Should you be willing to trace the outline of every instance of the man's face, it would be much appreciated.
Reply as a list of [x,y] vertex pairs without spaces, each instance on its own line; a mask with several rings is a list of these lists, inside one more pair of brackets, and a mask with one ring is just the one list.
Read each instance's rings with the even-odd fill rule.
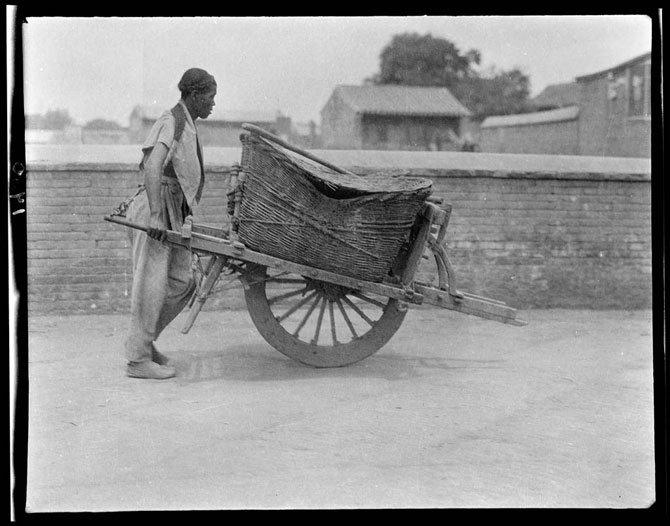
[[215,105],[214,99],[217,92],[216,88],[214,88],[206,92],[199,93],[194,95],[196,106],[197,113],[199,118],[206,119],[212,112],[213,108]]

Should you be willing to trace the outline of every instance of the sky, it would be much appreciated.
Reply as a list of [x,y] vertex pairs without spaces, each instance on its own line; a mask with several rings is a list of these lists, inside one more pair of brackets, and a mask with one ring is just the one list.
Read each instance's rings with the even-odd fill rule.
[[481,52],[481,69],[495,68],[499,70],[518,68],[530,78],[531,97],[548,85],[572,81],[578,76],[603,70],[651,50],[652,20],[644,15],[569,16],[273,17],[177,17],[159,18],[93,17],[87,18],[29,17],[23,27],[23,59],[25,114],[32,114],[65,108],[78,125],[96,118],[110,119],[128,127],[131,110],[138,104],[153,104],[167,110],[180,98],[177,83],[186,68],[202,67],[214,75],[218,83],[217,106],[229,111],[283,113],[298,122],[320,121],[320,112],[337,84],[359,85],[379,70],[379,54],[395,34],[413,32],[448,39],[463,53],[473,48]]

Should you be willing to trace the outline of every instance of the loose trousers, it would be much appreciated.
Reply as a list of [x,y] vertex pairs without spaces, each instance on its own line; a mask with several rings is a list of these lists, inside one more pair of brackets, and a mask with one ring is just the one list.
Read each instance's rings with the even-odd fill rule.
[[[160,241],[150,238],[145,232],[133,229],[131,235],[133,267],[133,275],[130,328],[125,344],[127,361],[138,362],[151,360],[151,353],[153,344],[168,325],[184,309],[195,289],[195,281],[193,276],[191,251],[181,247],[172,247]],[[164,182],[162,186],[162,198],[164,205],[164,217],[169,219],[168,224],[178,231],[183,221],[183,214],[179,212],[180,218],[175,217],[175,212],[184,209],[184,196],[176,180],[168,184]],[[141,192],[129,206],[127,216],[130,221],[145,225],[149,223],[150,211],[146,192]]]

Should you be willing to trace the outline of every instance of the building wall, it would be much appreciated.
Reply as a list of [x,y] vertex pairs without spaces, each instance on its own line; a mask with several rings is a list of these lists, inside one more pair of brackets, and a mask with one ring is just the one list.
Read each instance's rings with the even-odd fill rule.
[[[198,131],[199,140],[203,146],[218,147],[239,147],[240,143],[239,137],[241,132],[241,122],[233,122],[198,120],[196,124]],[[131,141],[136,144],[142,144],[146,138],[154,122],[149,120],[136,118],[131,118],[130,133],[129,133]],[[262,122],[254,122],[252,123],[273,133],[277,133],[277,127],[276,123]]]
[[322,122],[321,126],[322,142],[323,148],[328,149],[360,149],[362,145],[361,138],[361,124],[359,116],[336,95],[333,95],[328,101],[321,112]]
[[[390,152],[382,163],[377,152],[356,151],[329,158],[332,162],[360,173],[406,167],[407,174],[432,178],[435,193],[454,205],[447,237],[449,252],[461,290],[502,300],[517,308],[649,308],[651,304],[651,246],[650,173],[645,165],[608,164],[608,159],[586,159],[603,164],[556,169],[552,164],[556,158],[535,156],[531,160],[545,169],[523,167],[529,156],[504,156],[443,152]],[[29,163],[27,175],[27,208],[28,306],[30,315],[81,313],[125,313],[129,310],[132,279],[127,228],[103,221],[103,217],[134,191],[137,183],[136,162],[124,164],[66,163]],[[217,164],[217,152],[211,152],[203,201],[196,211],[198,223],[227,225],[226,202],[228,162]],[[244,308],[241,289],[211,296],[206,309]],[[436,161],[429,168],[426,159]]]
[[[580,110],[577,124],[563,122],[551,124],[538,124],[500,128],[482,128],[480,144],[483,152],[515,152],[620,157],[634,157],[651,158],[650,67],[650,58],[646,57],[597,74],[577,78],[575,93]],[[632,103],[633,91],[632,74],[641,81],[638,102]],[[639,105],[633,110],[633,104]]]
[[129,133],[128,129],[92,129],[82,128],[82,144],[130,144]]
[[460,123],[458,118],[438,117],[391,116],[364,115],[361,120],[362,149],[444,151],[460,150],[460,146],[452,141],[449,132],[460,136]]
[[[582,155],[615,156],[620,157],[651,157],[651,117],[628,116],[629,100],[627,70],[616,74],[615,79],[623,79],[620,83],[612,85],[612,81],[604,76],[582,82],[582,101],[580,105],[579,152]],[[608,97],[608,92],[611,88],[617,93],[615,98]]]
[[433,117],[386,115],[359,115],[334,95],[327,103],[322,111],[322,147],[326,149],[412,150],[432,150],[449,151],[458,150],[459,146],[450,140],[449,130],[457,135],[461,134],[460,119],[451,117]]
[[[212,147],[239,147],[240,143],[241,126],[242,122],[230,122],[198,120],[197,125],[199,137],[202,145]],[[277,124],[273,122],[252,122],[256,125],[274,134],[277,134]]]
[[579,125],[577,120],[549,123],[512,126],[486,127],[480,129],[480,146],[483,152],[500,153],[522,153],[564,155],[577,155],[579,151]]

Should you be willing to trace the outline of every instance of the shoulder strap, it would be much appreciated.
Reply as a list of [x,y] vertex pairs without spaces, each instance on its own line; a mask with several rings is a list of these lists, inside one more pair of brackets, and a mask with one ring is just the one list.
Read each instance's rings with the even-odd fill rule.
[[179,141],[183,132],[185,125],[186,118],[185,113],[183,108],[180,104],[176,104],[171,110],[171,114],[172,113],[175,119],[175,126],[174,141]]
[[[171,114],[172,113],[175,119],[175,129],[173,139],[173,143],[179,141],[182,135],[185,126],[186,118],[185,113],[183,108],[180,104],[176,104],[171,110]],[[139,165],[139,169],[142,170],[144,165],[145,157],[144,159],[144,155]]]

